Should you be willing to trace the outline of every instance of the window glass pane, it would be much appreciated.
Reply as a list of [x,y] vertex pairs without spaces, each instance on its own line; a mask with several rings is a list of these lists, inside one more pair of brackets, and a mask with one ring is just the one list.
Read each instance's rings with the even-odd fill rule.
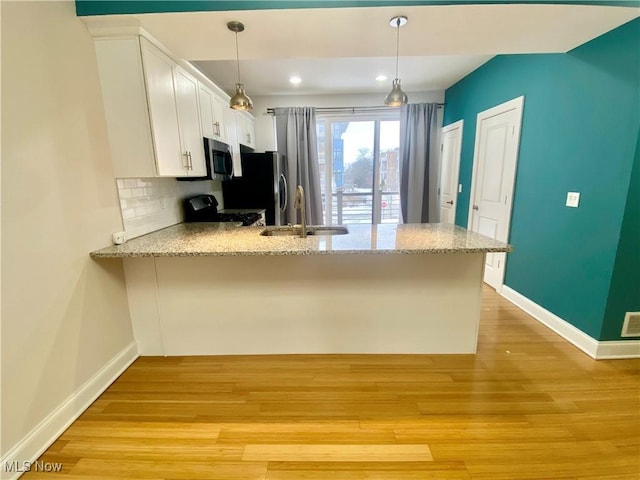
[[380,174],[378,181],[380,193],[380,219],[381,223],[399,223],[400,219],[400,201],[399,192],[400,188],[399,167],[399,121],[380,121],[380,154],[379,158],[380,166],[379,170]]
[[[334,124],[334,126],[345,125],[346,129],[341,134],[341,138],[344,161],[344,187],[346,191],[367,192],[371,192],[373,184],[373,162],[374,122],[342,122],[339,124]],[[336,157],[334,155],[334,171]]]
[[373,175],[374,170],[373,159],[375,122],[371,121],[332,122],[334,145],[334,178],[336,187],[334,196],[336,217],[336,223],[371,223],[372,217]]
[[[324,222],[328,224],[345,224],[378,222],[389,223],[398,223],[400,218],[399,197],[399,120],[360,119],[356,116],[342,118],[320,117],[317,122],[318,152]],[[380,138],[379,143],[375,145],[376,137]]]
[[326,162],[329,160],[326,155],[326,148],[325,121],[323,120],[318,120],[316,124],[319,169],[322,200],[323,215],[322,218],[326,220],[326,204],[325,200],[326,194]]

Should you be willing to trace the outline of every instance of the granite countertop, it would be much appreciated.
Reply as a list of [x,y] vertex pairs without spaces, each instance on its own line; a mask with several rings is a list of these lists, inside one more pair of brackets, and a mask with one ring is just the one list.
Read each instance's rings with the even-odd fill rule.
[[310,255],[327,254],[401,254],[446,253],[501,252],[511,251],[511,246],[456,226],[447,224],[410,224],[348,225],[349,234],[331,236],[321,235],[302,238],[295,236],[261,236],[260,232],[266,227],[243,227],[227,223],[182,223],[130,240],[124,244],[112,246],[90,253],[93,258],[188,256]]

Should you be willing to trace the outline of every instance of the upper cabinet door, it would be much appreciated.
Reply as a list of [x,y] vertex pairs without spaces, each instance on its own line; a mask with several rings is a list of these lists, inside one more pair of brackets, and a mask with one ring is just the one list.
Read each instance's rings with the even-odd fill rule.
[[237,138],[237,128],[240,117],[240,113],[235,110],[228,108],[224,112],[226,128],[227,140],[232,149],[233,161],[233,175],[236,177],[242,177],[242,165],[238,139]]
[[246,124],[245,131],[246,136],[247,140],[247,144],[246,145],[252,148],[255,148],[255,123],[253,117],[248,117],[250,118],[245,117]]
[[225,111],[229,108],[228,101],[221,98],[214,94],[212,97],[213,103],[213,116],[216,129],[216,134],[215,138],[223,142],[228,143],[227,126],[225,120]]
[[187,174],[188,159],[182,152],[180,141],[178,113],[176,109],[174,78],[174,69],[175,63],[168,57],[147,42],[142,41],[142,50],[151,124],[155,149],[157,166],[157,172],[159,176],[182,176]]
[[246,114],[239,113],[237,117],[237,121],[238,141],[239,143],[252,148],[255,148],[255,128],[253,118]]
[[190,75],[177,65],[174,70],[176,102],[177,108],[179,129],[182,148],[182,154],[187,157],[187,172],[189,176],[201,176],[206,175],[206,171],[204,153],[203,137],[200,127],[200,118],[198,104],[198,82]]
[[219,97],[206,86],[199,84],[199,102],[200,106],[202,130],[203,136],[225,142],[227,141],[227,136],[225,128],[224,113],[226,106],[226,101]]
[[216,135],[216,128],[213,111],[213,93],[207,88],[201,84],[199,84],[199,97],[200,111],[201,125],[203,137],[214,138]]

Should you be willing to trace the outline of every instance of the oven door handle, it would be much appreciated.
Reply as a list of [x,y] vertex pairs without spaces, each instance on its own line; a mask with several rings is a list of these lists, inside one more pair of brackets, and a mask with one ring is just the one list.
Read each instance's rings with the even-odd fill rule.
[[[281,207],[280,205],[280,210],[281,212],[285,212],[288,204],[288,189],[286,177],[285,178],[284,174],[280,174],[280,178],[282,182],[284,192],[284,196],[282,191],[279,193],[281,194],[280,201]],[[284,202],[283,203],[282,198],[284,198]]]

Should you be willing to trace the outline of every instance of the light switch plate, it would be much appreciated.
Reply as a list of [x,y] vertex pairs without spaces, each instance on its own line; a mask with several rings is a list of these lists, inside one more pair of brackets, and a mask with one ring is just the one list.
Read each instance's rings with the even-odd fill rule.
[[578,192],[567,192],[566,206],[571,207],[578,207],[579,205],[580,193]]

